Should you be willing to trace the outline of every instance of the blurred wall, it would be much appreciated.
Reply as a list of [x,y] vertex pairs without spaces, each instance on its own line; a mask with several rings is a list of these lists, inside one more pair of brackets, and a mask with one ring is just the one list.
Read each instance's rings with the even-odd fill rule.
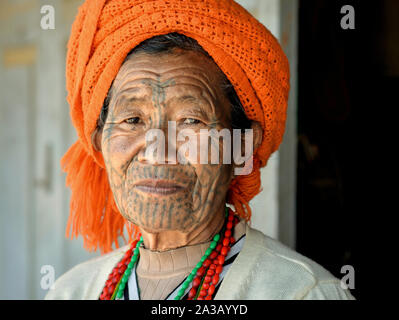
[[[47,292],[42,288],[44,276],[50,276],[49,271],[41,267],[48,265],[54,267],[55,279],[77,264],[99,254],[84,251],[81,238],[72,241],[65,238],[65,230],[69,209],[69,191],[65,186],[65,175],[60,171],[59,160],[76,138],[74,130],[70,122],[65,87],[65,63],[66,49],[70,28],[82,0],[1,0],[0,8],[0,206],[0,299],[42,299]],[[296,22],[297,0],[240,0],[241,4],[263,23],[279,38],[291,62],[291,90],[287,131],[281,149],[271,157],[267,166],[262,171],[263,190],[251,203],[254,212],[252,226],[294,247],[295,231],[295,162],[296,120],[295,115]],[[42,30],[40,23],[42,16],[40,9],[45,5],[52,5],[55,10],[55,30]]]

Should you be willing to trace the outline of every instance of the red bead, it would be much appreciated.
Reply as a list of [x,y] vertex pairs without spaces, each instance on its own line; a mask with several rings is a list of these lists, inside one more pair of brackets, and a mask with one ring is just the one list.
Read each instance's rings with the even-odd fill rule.
[[226,236],[224,237],[228,237],[227,238],[231,236],[232,233],[231,230],[226,230],[224,235]]
[[202,288],[203,289],[207,290],[209,288],[210,284],[208,283],[203,283]]
[[232,229],[233,225],[231,221],[229,221],[226,226],[226,227],[228,230]]
[[112,295],[114,291],[115,287],[115,285],[113,284],[109,286],[108,289],[108,293]]
[[205,272],[205,268],[203,266],[201,267],[197,270],[197,276],[202,276],[204,273]]
[[212,277],[210,276],[205,276],[204,282],[206,283],[210,283],[212,279]]
[[219,260],[217,258],[213,260],[213,264],[218,265],[219,264]]
[[218,283],[219,279],[219,275],[217,274],[215,274],[212,279],[213,286],[214,285],[216,285]]
[[194,297],[196,293],[196,289],[195,288],[191,288],[189,292],[188,297],[189,299]]
[[196,277],[196,279],[195,277],[192,284],[193,288],[196,288],[200,285],[201,281],[200,277]]
[[118,271],[120,270],[116,268],[114,268],[108,279],[110,279],[114,276],[118,275],[120,273]]
[[233,221],[234,217],[234,216],[230,214],[228,217],[228,221],[231,222]]
[[215,285],[212,284],[212,286],[211,284],[208,290],[208,295],[212,296],[215,290]]
[[196,300],[204,300],[204,298],[200,296],[196,298],[198,299]]
[[114,284],[118,282],[119,279],[115,276],[112,278],[112,283]]
[[229,250],[229,248],[225,246],[223,246],[223,248],[221,250],[221,255],[226,256]]
[[235,241],[234,237],[231,237],[230,239],[230,243],[233,244],[235,243]]
[[228,246],[230,243],[230,239],[228,238],[224,238],[223,241],[223,246]]
[[120,262],[117,264],[117,268],[121,269],[120,268],[124,265],[124,262],[120,261],[122,262]]
[[225,260],[225,257],[223,255],[219,255],[218,258],[219,265],[223,265]]
[[214,275],[214,270],[209,269],[207,272],[207,275],[210,276]]
[[218,265],[216,268],[215,272],[216,274],[220,274],[222,272],[223,268],[223,266],[222,265]]
[[221,248],[222,248],[222,244],[218,244],[216,248],[216,251],[219,252],[220,252]]
[[206,300],[211,300],[212,298],[213,297],[208,295],[205,299]]
[[209,258],[213,260],[214,259],[217,257],[218,253],[215,251],[214,251],[210,254]]
[[209,259],[207,259],[203,262],[203,266],[206,268],[208,268],[210,266],[211,262]]
[[206,296],[207,292],[207,290],[201,289],[200,293],[198,294],[202,297]]
[[215,270],[216,268],[216,264],[214,263],[212,263],[209,268],[211,270]]

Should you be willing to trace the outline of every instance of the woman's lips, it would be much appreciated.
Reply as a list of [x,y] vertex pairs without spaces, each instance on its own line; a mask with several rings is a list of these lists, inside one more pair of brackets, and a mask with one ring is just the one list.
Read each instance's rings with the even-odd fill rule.
[[134,184],[134,187],[143,192],[148,193],[160,195],[170,195],[181,191],[185,188],[180,185],[172,181],[166,180],[146,179],[148,180],[142,180]]

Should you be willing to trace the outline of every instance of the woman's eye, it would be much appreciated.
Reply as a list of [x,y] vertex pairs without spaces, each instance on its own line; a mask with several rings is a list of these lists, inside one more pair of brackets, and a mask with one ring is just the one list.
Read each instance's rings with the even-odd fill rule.
[[186,124],[199,124],[201,121],[197,119],[190,118],[186,118],[183,123]]
[[127,123],[130,124],[136,124],[140,122],[140,118],[138,117],[134,117],[130,118],[124,121]]

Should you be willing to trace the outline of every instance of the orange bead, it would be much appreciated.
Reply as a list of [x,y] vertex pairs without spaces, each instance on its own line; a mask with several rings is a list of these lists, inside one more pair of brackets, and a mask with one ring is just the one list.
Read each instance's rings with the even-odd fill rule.
[[226,256],[228,254],[229,248],[227,246],[223,246],[221,250],[221,255]]
[[207,275],[210,276],[214,275],[214,270],[209,269],[207,272]]
[[193,289],[190,289],[188,296],[189,300],[190,299],[194,297],[196,293],[196,289],[192,288]]
[[225,260],[225,257],[223,255],[219,255],[218,258],[219,265],[223,265]]
[[215,290],[215,285],[213,284],[211,285],[210,286],[208,290],[208,295],[212,296]]
[[215,274],[212,279],[212,282],[215,286],[219,281],[219,275],[217,274]]
[[205,273],[205,269],[203,266],[201,267],[197,270],[197,276],[201,276]]
[[200,277],[196,277],[193,281],[192,285],[194,289],[195,288],[196,288],[200,285],[201,281]]
[[218,254],[216,251],[213,251],[209,257],[209,259],[213,259],[212,260],[216,258]]
[[112,295],[115,289],[115,285],[113,284],[109,286],[108,289],[108,293]]
[[210,266],[211,262],[209,259],[206,259],[203,263],[203,267],[208,268]]

